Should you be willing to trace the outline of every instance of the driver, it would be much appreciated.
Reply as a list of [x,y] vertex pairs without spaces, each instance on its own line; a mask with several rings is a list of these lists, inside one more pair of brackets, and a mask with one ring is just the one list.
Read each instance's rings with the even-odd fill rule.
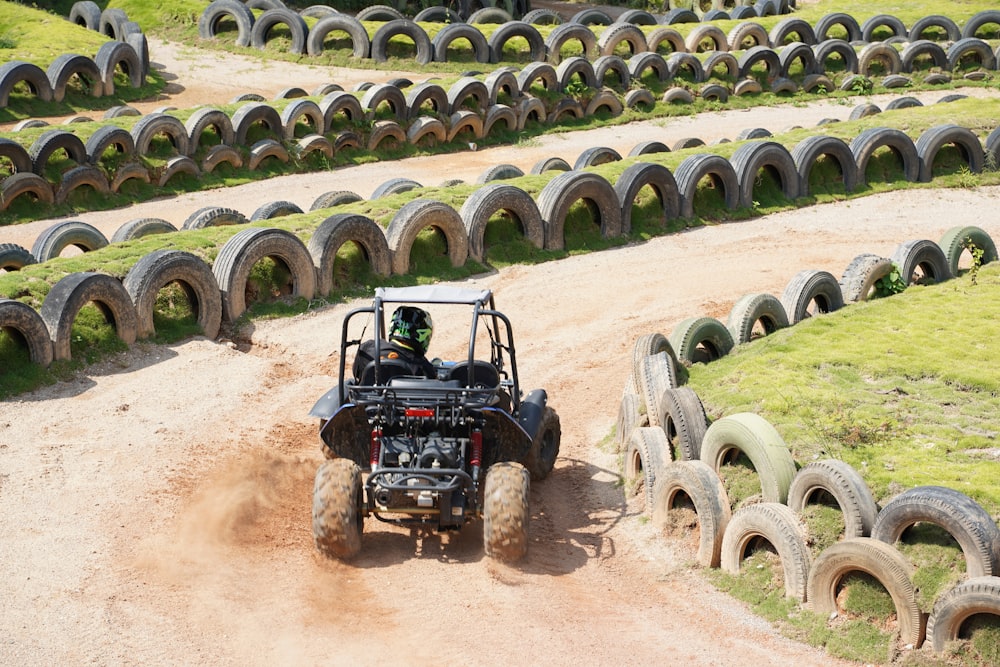
[[[433,332],[433,324],[430,314],[421,308],[410,306],[400,306],[393,313],[389,326],[389,341],[382,341],[380,345],[380,359],[394,359],[401,360],[409,366],[412,375],[435,378],[437,374],[434,365],[425,357]],[[354,378],[359,379],[365,367],[374,360],[375,350],[375,340],[368,340],[360,345],[353,366]]]

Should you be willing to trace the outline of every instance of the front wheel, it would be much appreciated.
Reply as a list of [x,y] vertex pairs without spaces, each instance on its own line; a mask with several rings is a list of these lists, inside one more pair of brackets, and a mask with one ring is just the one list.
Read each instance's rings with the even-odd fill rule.
[[544,480],[553,469],[560,449],[561,433],[561,426],[559,416],[552,408],[546,407],[543,419],[533,440],[528,454],[525,460],[525,466],[530,473],[532,480]]
[[313,535],[316,546],[325,555],[343,560],[350,559],[360,551],[363,526],[362,500],[363,492],[360,467],[350,459],[338,458],[324,461],[317,470],[314,487],[312,514]]
[[491,466],[487,472],[485,481],[483,510],[484,518],[483,531],[484,547],[487,555],[498,560],[513,562],[519,560],[525,555],[528,545],[529,503],[530,473],[521,464],[514,462],[500,462]]

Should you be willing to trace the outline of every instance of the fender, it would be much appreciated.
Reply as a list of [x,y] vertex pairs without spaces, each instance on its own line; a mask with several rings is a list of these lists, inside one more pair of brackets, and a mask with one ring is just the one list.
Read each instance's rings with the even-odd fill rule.
[[518,417],[518,423],[533,441],[543,419],[547,402],[547,392],[543,389],[537,389],[530,392],[525,399],[521,401]]
[[340,407],[339,392],[338,387],[334,386],[320,398],[316,402],[309,412],[309,416],[318,418],[323,422],[327,421],[337,412]]
[[323,425],[320,430],[320,437],[326,445],[337,457],[350,459],[356,463],[364,470],[370,469],[369,450],[371,429],[364,408],[350,403],[342,406]]

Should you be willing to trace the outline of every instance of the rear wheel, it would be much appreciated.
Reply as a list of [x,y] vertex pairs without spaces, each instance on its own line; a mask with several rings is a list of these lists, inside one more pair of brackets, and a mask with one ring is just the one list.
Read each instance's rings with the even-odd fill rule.
[[362,511],[363,490],[360,467],[349,459],[338,458],[324,461],[317,470],[314,487],[312,516],[314,541],[318,549],[328,556],[344,560],[352,558],[360,551],[364,517]]
[[511,562],[519,560],[525,555],[528,545],[529,501],[530,475],[527,469],[515,462],[499,462],[490,467],[485,478],[483,511],[484,519],[483,531],[484,547],[487,555],[498,560]]

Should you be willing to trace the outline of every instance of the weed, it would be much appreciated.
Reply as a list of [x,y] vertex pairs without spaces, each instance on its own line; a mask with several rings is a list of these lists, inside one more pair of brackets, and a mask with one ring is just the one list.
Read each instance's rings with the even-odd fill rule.
[[972,257],[972,265],[968,272],[970,283],[974,286],[978,284],[978,275],[983,262],[984,250],[976,245],[970,237],[964,240],[963,247],[969,252]]
[[897,294],[905,290],[907,286],[906,282],[902,279],[901,270],[898,264],[893,263],[891,271],[887,274],[875,282],[875,297],[880,298]]

